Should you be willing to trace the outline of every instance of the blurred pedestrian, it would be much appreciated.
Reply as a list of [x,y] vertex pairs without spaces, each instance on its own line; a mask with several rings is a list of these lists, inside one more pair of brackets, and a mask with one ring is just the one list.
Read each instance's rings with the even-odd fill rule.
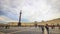
[[45,27],[46,29],[48,34],[49,34],[49,28],[47,23]]
[[5,29],[9,29],[9,27],[11,26],[7,25],[6,24]]
[[5,28],[6,29],[9,27],[6,25]]
[[41,26],[42,32],[44,34],[44,26]]

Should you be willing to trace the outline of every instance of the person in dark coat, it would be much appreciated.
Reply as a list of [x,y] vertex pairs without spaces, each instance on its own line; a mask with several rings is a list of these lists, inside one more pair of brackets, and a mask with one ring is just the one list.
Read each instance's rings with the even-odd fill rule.
[[49,28],[47,23],[45,27],[46,29],[48,34],[49,34]]
[[9,27],[11,26],[7,25],[6,24],[5,29],[9,29]]
[[41,26],[42,32],[42,34],[44,34],[44,26]]
[[6,29],[9,27],[6,25],[5,28]]

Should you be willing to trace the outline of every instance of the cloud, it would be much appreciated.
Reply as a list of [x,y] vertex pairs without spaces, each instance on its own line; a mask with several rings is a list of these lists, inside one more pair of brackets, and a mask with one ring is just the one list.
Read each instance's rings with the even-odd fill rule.
[[13,20],[5,16],[0,16],[0,23],[4,23],[5,24],[9,22],[15,22],[17,20]]
[[[7,17],[13,20],[18,20],[19,18],[19,13],[21,9],[22,11],[22,21],[39,21],[46,20],[44,21],[51,20],[56,18],[60,18],[60,0],[0,0],[0,15],[6,16]],[[7,21],[8,21],[8,20],[7,19]]]

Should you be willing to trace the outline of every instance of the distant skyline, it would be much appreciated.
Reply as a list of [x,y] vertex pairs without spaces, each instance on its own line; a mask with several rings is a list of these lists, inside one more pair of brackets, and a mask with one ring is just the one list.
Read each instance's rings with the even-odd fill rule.
[[21,9],[22,11],[22,22],[30,22],[39,21],[39,22],[43,20],[45,21],[52,20],[58,18],[60,18],[60,0],[0,0],[0,22],[7,22],[18,21],[19,19],[19,13]]

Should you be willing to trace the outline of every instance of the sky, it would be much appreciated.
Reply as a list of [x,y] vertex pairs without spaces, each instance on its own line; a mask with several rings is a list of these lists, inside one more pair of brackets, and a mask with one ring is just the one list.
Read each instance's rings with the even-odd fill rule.
[[0,0],[0,22],[9,22],[18,21],[19,19],[19,13],[21,9],[22,11],[22,22],[30,22],[39,21],[39,22],[43,20],[44,21],[52,20],[58,18],[60,18],[60,0]]

